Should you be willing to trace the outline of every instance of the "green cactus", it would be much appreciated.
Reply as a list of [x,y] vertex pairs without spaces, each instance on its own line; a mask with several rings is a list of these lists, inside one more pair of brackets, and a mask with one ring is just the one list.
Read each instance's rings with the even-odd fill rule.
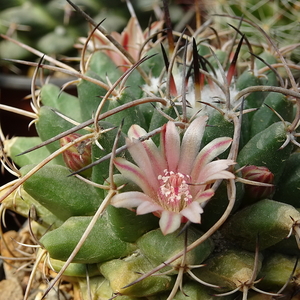
[[[295,42],[295,36],[300,16],[300,2],[292,0],[282,1],[278,0],[270,1],[259,1],[255,0],[245,1],[232,0],[226,1],[222,0],[213,1],[213,4],[208,9],[218,14],[225,14],[228,16],[239,17],[243,17],[245,20],[241,26],[241,30],[256,42],[259,41],[265,43],[258,31],[254,29],[250,23],[255,24],[262,28],[269,36],[275,39],[279,42],[281,47],[285,46],[289,46]],[[220,21],[220,19],[216,22],[225,25],[225,20]],[[227,22],[231,18],[226,18]]]
[[[299,156],[298,128],[300,117],[300,95],[297,84],[289,69],[294,67],[274,45],[273,49],[286,72],[272,77],[279,61],[275,56],[268,61],[275,66],[263,68],[259,59],[249,59],[250,70],[245,68],[245,62],[238,58],[240,52],[249,51],[249,45],[243,45],[244,36],[239,43],[234,40],[232,53],[223,52],[217,56],[214,51],[214,39],[211,35],[210,23],[206,23],[191,37],[187,32],[178,38],[171,30],[166,6],[166,21],[168,29],[165,37],[163,19],[155,22],[143,33],[134,14],[122,34],[109,34],[101,25],[85,39],[79,71],[52,59],[53,64],[29,63],[38,70],[33,77],[32,104],[34,112],[26,112],[0,104],[0,109],[7,110],[29,117],[37,130],[38,137],[14,137],[9,139],[1,132],[1,164],[18,178],[0,188],[1,217],[8,209],[29,218],[38,250],[29,256],[34,265],[30,282],[27,287],[25,299],[36,291],[30,289],[39,264],[43,262],[55,278],[44,292],[44,297],[62,276],[80,290],[83,299],[157,300],[164,299],[235,299],[238,292],[245,299],[283,295],[288,297],[299,288],[297,280],[293,280],[293,272],[298,276],[294,255],[299,252],[300,240],[300,199],[298,166]],[[50,84],[44,84],[39,90],[35,90],[35,78],[44,68],[76,77],[78,96],[72,96]],[[281,84],[288,80],[291,89]]]

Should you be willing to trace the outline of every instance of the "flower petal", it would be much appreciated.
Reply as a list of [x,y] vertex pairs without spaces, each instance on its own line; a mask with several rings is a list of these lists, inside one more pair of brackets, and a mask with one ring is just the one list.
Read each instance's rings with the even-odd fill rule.
[[199,153],[195,160],[193,170],[192,168],[191,176],[192,178],[196,177],[200,173],[204,166],[210,162],[216,157],[225,151],[230,145],[232,141],[232,139],[228,137],[220,137],[222,138],[217,138],[212,141],[205,146]]
[[147,153],[144,146],[143,145],[140,141],[134,139],[132,141],[128,139],[126,141],[126,145],[128,146],[128,150],[133,159],[140,168],[145,176],[146,176],[149,183],[155,190],[157,190],[159,186],[158,184],[157,175],[153,168],[153,163]]
[[[149,38],[149,36],[151,36],[155,34],[157,32],[161,30],[162,30],[164,23],[164,21],[156,21],[152,23],[151,22],[150,26],[147,27],[143,33],[144,39],[145,40]],[[149,31],[150,29],[150,33]]]
[[201,116],[197,118],[190,124],[185,133],[182,140],[180,158],[178,169],[178,173],[179,172],[186,174],[190,174],[196,157],[199,152],[199,150],[208,117],[206,116]]
[[139,126],[140,125],[134,124],[129,128],[128,133],[128,137],[131,139],[137,139],[147,134],[146,130]]
[[157,211],[161,211],[162,209],[163,208],[159,205],[153,202],[151,198],[150,197],[151,201],[147,200],[147,199],[137,207],[137,215],[147,214],[148,213]]
[[133,208],[137,207],[143,203],[145,201],[151,201],[151,198],[149,197],[145,194],[140,192],[134,191],[130,192],[126,192],[117,194],[116,195],[112,197],[110,204],[116,207],[121,207],[130,209]]
[[220,171],[220,172],[213,174],[208,178],[208,181],[213,181],[221,179],[235,179],[235,175],[232,173],[228,171]]
[[168,171],[172,171],[176,172],[179,160],[180,154],[180,137],[177,129],[174,123],[174,122],[169,121],[168,123],[164,125],[161,134],[161,142],[160,144],[162,148],[161,149],[163,155],[164,155],[168,165]]
[[155,197],[157,188],[152,187],[158,185],[157,178],[151,178],[148,173],[147,175],[138,167],[132,163],[122,158],[119,157],[114,159],[114,164],[119,171],[120,171],[122,175],[132,181],[140,187],[144,192],[146,194],[150,197]]
[[196,179],[198,183],[205,182],[209,182],[213,180],[222,179],[233,179],[235,178],[234,174],[226,170],[229,166],[234,164],[236,163],[232,160],[222,159],[221,160],[217,160],[209,163],[203,167],[200,172],[197,179]]
[[144,41],[144,36],[138,21],[135,17],[131,17],[127,25],[123,31],[121,35],[121,45],[130,53],[132,57],[136,60],[138,59],[139,50]]
[[199,203],[195,201],[194,201],[179,213],[190,221],[193,223],[200,223],[201,221],[201,215],[203,212],[203,210]]
[[199,193],[195,196],[194,201],[198,203],[202,203],[210,199],[214,196],[214,190],[212,189],[208,189],[203,191],[199,191]]
[[179,228],[181,223],[181,215],[176,213],[164,210],[161,215],[159,223],[161,230],[164,235],[166,235],[173,232]]
[[[163,170],[167,168],[167,164],[156,145],[155,144],[152,140],[153,139],[149,139],[143,142],[142,143],[142,144],[148,156],[151,163],[151,166],[156,177],[159,175],[163,174]],[[134,124],[130,128],[128,132],[128,137],[131,139],[137,139],[147,134],[147,132],[142,128],[138,125]],[[140,153],[136,154],[135,153],[137,160],[139,156],[140,158]]]

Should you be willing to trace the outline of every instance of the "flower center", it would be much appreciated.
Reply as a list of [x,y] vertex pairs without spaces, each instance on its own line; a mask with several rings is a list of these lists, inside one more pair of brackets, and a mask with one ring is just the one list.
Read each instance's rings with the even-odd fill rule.
[[160,185],[158,193],[159,198],[161,203],[159,204],[165,209],[170,210],[174,212],[179,212],[183,209],[190,203],[192,202],[192,196],[187,181],[190,181],[190,176],[179,173],[181,172],[175,173],[173,171],[169,172],[166,168],[164,171],[164,175],[159,175],[158,178]]

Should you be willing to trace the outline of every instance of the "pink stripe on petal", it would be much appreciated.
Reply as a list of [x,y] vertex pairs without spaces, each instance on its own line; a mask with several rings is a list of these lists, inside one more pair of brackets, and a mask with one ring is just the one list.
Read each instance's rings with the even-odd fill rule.
[[143,44],[144,40],[143,33],[136,18],[137,17],[131,17],[127,25],[123,31],[121,35],[122,36],[121,45],[130,53],[132,57],[136,60],[138,59],[139,49],[138,45],[139,45]]
[[168,166],[168,170],[176,172],[179,160],[180,154],[180,137],[177,129],[174,123],[174,122],[169,121],[166,125],[166,129],[163,131],[161,133],[163,145],[163,150],[165,154],[165,158],[167,162]]
[[[212,180],[212,176],[214,176],[215,179],[217,175],[219,178],[217,179],[221,179],[223,178],[220,172],[221,172],[225,170],[231,165],[235,164],[236,163],[232,160],[222,159],[221,160],[217,160],[209,163],[203,167],[198,175],[198,177],[196,182],[203,182]],[[227,173],[226,177],[226,179],[228,175]]]
[[151,145],[149,141],[143,143],[146,151],[148,155],[150,161],[152,165],[153,173],[155,174],[156,178],[160,175],[162,175],[164,170],[168,168],[167,163],[162,156],[155,144]]
[[150,138],[149,140],[142,142],[142,144],[147,154],[153,170],[153,172],[157,178],[158,174],[159,175],[163,174],[163,171],[167,168],[167,164],[165,160],[161,154],[159,150],[155,144]]
[[118,207],[129,208],[127,209],[138,207],[143,201],[147,201],[149,197],[146,195],[140,192],[132,191],[134,192],[128,192],[120,193],[112,197],[110,204],[116,207]]
[[201,191],[194,197],[194,201],[198,203],[202,203],[210,199],[214,196],[214,190],[212,189],[208,189],[204,191]]
[[162,233],[165,235],[169,234],[173,232],[179,228],[181,223],[181,215],[168,211],[164,210],[161,215],[161,217],[159,223]]
[[162,127],[162,129],[160,135],[160,150],[163,157],[166,162],[166,155],[165,146],[166,142],[165,141],[166,135],[165,131],[166,133],[166,125],[165,123]]
[[195,201],[193,202],[180,212],[181,215],[185,217],[190,221],[193,223],[200,223],[201,219],[201,215],[203,212],[203,210],[199,203]]
[[[154,174],[157,176],[163,173],[163,170],[167,168],[167,165],[159,150],[155,144],[152,140],[153,139],[149,139],[143,142],[142,143],[142,144],[151,162],[151,165],[153,169]],[[138,139],[142,136],[146,135],[147,133],[143,128],[138,125],[134,124],[129,129],[128,133],[128,137],[131,139]]]
[[137,139],[141,137],[142,136],[146,135],[147,133],[143,128],[136,124],[134,124],[129,128],[128,133],[128,137],[131,139]]
[[142,202],[137,208],[137,215],[140,215],[162,210],[162,207],[159,205],[153,202],[153,198],[152,200],[149,196],[147,200],[145,197],[145,201]]
[[206,116],[200,116],[193,121],[189,126],[184,134],[182,141],[180,159],[178,168],[178,172],[185,174],[190,174],[196,157],[199,152],[199,150],[208,117]]
[[151,197],[155,197],[156,195],[156,190],[158,189],[154,189],[150,182],[149,178],[140,168],[133,164],[133,163],[129,162],[123,158],[118,157],[114,159],[114,164],[124,177],[127,178],[132,181],[136,184],[143,190],[145,194],[149,195]]
[[157,190],[159,187],[156,173],[153,169],[153,165],[143,145],[140,141],[135,140],[131,142],[131,141],[127,140],[128,150],[134,160],[143,172],[146,175],[149,182],[152,187]]
[[220,179],[235,179],[235,175],[232,173],[228,171],[223,171],[219,172],[215,174],[213,174],[206,179],[209,181],[214,181]]
[[212,141],[203,148],[199,153],[195,160],[193,169],[192,170],[191,174],[192,178],[199,173],[204,166],[210,162],[215,158],[226,150],[230,145],[232,141],[232,139],[228,137],[220,137],[222,138],[217,138]]

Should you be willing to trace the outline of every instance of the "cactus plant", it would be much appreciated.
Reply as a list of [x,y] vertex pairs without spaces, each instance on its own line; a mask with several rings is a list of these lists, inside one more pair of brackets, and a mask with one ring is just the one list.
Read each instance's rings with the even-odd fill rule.
[[[240,25],[243,32],[244,32],[256,42],[261,41],[263,44],[265,41],[262,36],[257,33],[259,32],[252,27],[248,22],[259,25],[266,33],[277,41],[281,47],[289,46],[295,42],[294,38],[297,30],[297,25],[299,21],[300,13],[299,15],[300,2],[291,0],[281,1],[277,0],[273,1],[242,1],[232,0],[226,1],[221,0],[213,2],[213,7],[209,8],[216,14],[224,14],[239,17],[244,17],[246,21]],[[224,23],[219,20],[218,23]]]
[[[298,128],[300,117],[300,92],[290,69],[298,67],[289,63],[265,32],[265,36],[277,55],[263,61],[252,57],[247,64],[239,59],[239,52],[252,51],[246,35],[236,38],[234,29],[226,32],[226,41],[221,31],[213,36],[209,21],[194,32],[190,30],[180,34],[173,32],[165,0],[165,17],[167,29],[163,30],[163,20],[156,21],[143,33],[132,8],[128,2],[132,16],[127,26],[121,34],[110,34],[81,11],[78,6],[67,0],[79,12],[86,17],[95,28],[83,42],[79,71],[42,53],[40,63],[16,61],[36,67],[31,92],[33,113],[1,105],[1,109],[24,115],[32,120],[29,124],[36,127],[38,137],[18,137],[8,138],[1,132],[2,165],[18,178],[0,188],[2,220],[7,209],[29,218],[27,226],[34,238],[26,241],[36,245],[37,251],[27,253],[24,258],[33,263],[32,272],[26,288],[25,300],[29,297],[41,264],[53,279],[40,297],[46,297],[61,277],[73,283],[74,291],[80,290],[82,299],[146,299],[150,300],[167,299],[234,299],[239,292],[244,299],[283,296],[288,300],[299,287],[293,275],[298,276],[298,268],[293,267],[300,243],[299,181]],[[41,69],[64,73],[76,77],[77,96],[68,95],[63,89],[46,83],[36,90],[35,79]],[[7,237],[3,233],[3,243],[11,250],[0,253],[8,261],[18,260],[13,256]],[[232,49],[229,53],[215,47],[219,36],[221,43],[231,42]],[[279,276],[278,268],[284,267],[288,261],[287,271]],[[286,73],[275,71],[280,66]],[[290,89],[283,83],[289,81]]]

